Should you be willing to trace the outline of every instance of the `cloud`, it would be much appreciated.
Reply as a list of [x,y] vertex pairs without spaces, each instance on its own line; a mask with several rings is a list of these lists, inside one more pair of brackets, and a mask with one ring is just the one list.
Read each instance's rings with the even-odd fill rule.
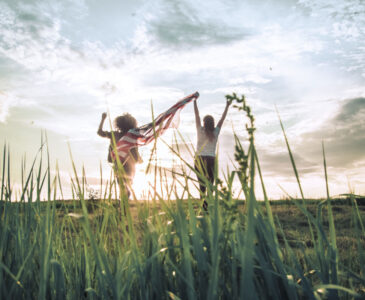
[[0,91],[0,123],[2,123],[6,124],[8,120],[10,113],[11,109],[20,105],[25,107],[29,107],[31,104],[18,97],[11,91]]
[[[317,126],[309,126],[305,132],[305,124],[295,137],[295,124],[290,130],[293,134],[289,140],[290,146],[294,154],[295,160],[301,173],[308,174],[322,172],[323,166],[322,141],[324,142],[326,158],[328,166],[337,170],[336,172],[342,172],[356,168],[365,161],[365,98],[361,97],[345,100],[339,105],[338,109],[326,118],[317,123]],[[263,165],[271,174],[289,175],[292,170],[287,152],[279,149],[285,149],[284,138],[280,135],[276,134],[266,144],[264,140],[265,135],[259,140],[258,151]]]
[[8,114],[10,105],[11,104],[8,98],[4,93],[0,92],[0,121],[1,123],[5,123],[6,122],[6,118]]
[[365,2],[356,0],[342,1],[320,0],[300,0],[299,5],[310,11],[310,16],[313,22],[318,24],[317,30],[323,39],[327,40],[328,45],[327,49],[327,60],[340,57],[342,59],[337,59],[337,63],[342,69],[353,73],[355,72],[365,77],[364,71],[365,67],[365,54],[364,50],[365,46],[365,32],[363,29],[365,26]]
[[335,117],[333,122],[340,122],[344,124],[349,122],[353,124],[354,123],[364,117],[365,113],[365,98],[354,98],[356,99],[351,99],[346,101],[339,112]]
[[[150,14],[147,18],[148,33],[154,36],[162,45],[180,48],[189,47],[195,47],[219,44],[225,44],[242,39],[251,33],[248,29],[241,26],[233,26],[223,20],[218,13],[215,17],[207,18],[203,10],[205,5],[198,5],[188,2],[162,1],[156,10],[155,7],[154,15]],[[214,7],[218,3],[213,3],[210,7]]]
[[[319,110],[323,110],[322,119],[317,122],[314,119],[315,126],[305,126],[305,123],[297,127],[296,122],[289,122],[290,126],[286,133],[290,132],[289,143],[294,157],[295,163],[301,178],[310,184],[310,180],[316,180],[323,177],[323,164],[322,141],[324,142],[327,166],[331,182],[340,185],[337,187],[333,187],[332,190],[337,190],[348,180],[359,187],[363,177],[362,167],[365,163],[365,97],[358,97],[342,101],[335,111],[330,114],[324,112],[325,106]],[[283,135],[277,131],[263,133],[260,126],[256,136],[256,147],[262,169],[266,177],[273,178],[281,178],[285,181],[289,178],[295,178],[288,151],[287,151]],[[229,139],[228,136],[222,139],[226,148],[229,143]],[[313,118],[320,117],[316,112]],[[240,137],[241,142],[245,140],[245,137]],[[298,131],[295,135],[295,127]]]
[[[259,147],[257,151],[260,161],[261,167],[266,176],[280,176],[288,178],[295,176],[294,173],[293,167],[291,163],[288,151],[282,151],[278,152],[274,151],[269,151],[272,149],[264,149]],[[297,153],[294,153],[294,157],[295,163],[299,171],[300,175],[307,176],[311,176],[319,171],[319,167],[313,163],[313,161],[309,160]]]
[[346,100],[335,115],[329,119],[321,126],[317,130],[306,133],[301,136],[303,141],[299,147],[302,147],[304,151],[310,151],[313,144],[317,144],[317,147],[320,146],[320,141],[323,140],[326,148],[326,154],[331,165],[338,167],[353,167],[358,163],[365,159],[365,121],[365,98],[355,98]]

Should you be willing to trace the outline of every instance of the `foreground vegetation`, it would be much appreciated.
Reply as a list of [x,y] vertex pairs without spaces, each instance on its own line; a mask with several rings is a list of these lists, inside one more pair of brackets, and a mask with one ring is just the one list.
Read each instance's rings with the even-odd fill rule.
[[[60,185],[59,176],[51,177],[48,154],[45,161],[41,153],[28,172],[23,168],[22,190],[18,198],[19,202],[15,203],[10,176],[10,156],[5,147],[3,154],[0,212],[0,299],[238,299],[355,299],[364,297],[365,279],[365,246],[364,211],[351,195],[347,204],[334,205],[329,196],[326,200],[308,204],[304,196],[295,163],[288,143],[289,154],[302,197],[279,205],[271,205],[267,197],[258,159],[255,151],[253,135],[253,118],[244,100],[233,95],[230,99],[236,101],[238,108],[245,112],[249,120],[248,129],[250,145],[247,153],[236,139],[236,160],[239,168],[226,176],[225,180],[212,185],[205,179],[208,189],[207,201],[209,206],[208,213],[201,209],[200,203],[190,194],[188,181],[194,180],[183,173],[178,177],[185,187],[185,200],[171,200],[175,192],[172,187],[163,197],[156,190],[150,202],[137,201],[129,203],[122,192],[120,201],[113,201],[109,192],[99,201],[85,201],[85,174],[78,175],[76,170],[72,184],[76,200],[68,202],[54,202]],[[232,184],[236,175],[240,180],[245,202],[240,202],[232,199]],[[255,185],[256,173],[261,180],[258,184],[262,189],[265,198],[262,203],[257,201],[255,195]],[[46,192],[49,202],[40,202],[42,190]],[[326,177],[326,162],[324,158],[324,172]],[[36,161],[40,166],[35,168]],[[187,168],[195,169],[187,164]]]

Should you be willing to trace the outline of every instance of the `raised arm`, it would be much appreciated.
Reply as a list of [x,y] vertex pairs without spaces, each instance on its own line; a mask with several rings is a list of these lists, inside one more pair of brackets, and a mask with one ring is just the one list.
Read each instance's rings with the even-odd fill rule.
[[194,110],[195,116],[196,126],[198,130],[201,126],[201,122],[199,112],[197,105],[197,101],[195,98],[194,103]]
[[98,129],[97,134],[102,137],[106,137],[110,138],[110,132],[104,131],[103,129],[103,125],[105,120],[107,116],[108,115],[104,112],[102,115],[102,116]]
[[225,109],[220,120],[217,124],[217,127],[221,128],[225,119],[230,105],[231,105],[231,101],[229,101],[227,100]]

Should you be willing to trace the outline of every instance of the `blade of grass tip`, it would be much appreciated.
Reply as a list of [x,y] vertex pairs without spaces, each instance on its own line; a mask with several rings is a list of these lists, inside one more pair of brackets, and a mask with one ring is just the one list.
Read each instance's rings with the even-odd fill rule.
[[70,176],[71,187],[72,199],[74,207],[75,210],[76,207],[76,203],[75,205],[76,197],[76,193],[77,195],[76,188],[73,178]]
[[290,159],[294,172],[299,188],[303,203],[304,204],[305,204],[304,197],[304,195],[299,177],[299,173],[298,173],[293,155],[288,141],[284,127],[280,116],[276,106],[275,107],[279,120],[280,124],[284,137],[289,154]]
[[29,211],[32,211],[31,206],[33,201],[34,191],[34,174],[32,171],[31,175],[29,191],[28,195]]
[[[352,290],[338,285],[332,284],[321,284],[314,287],[314,290],[318,292],[320,291],[331,290],[341,291],[347,293],[347,294],[357,298],[360,297],[361,297],[361,295]],[[333,299],[331,298],[326,298],[329,299]]]
[[162,197],[166,196],[164,195],[164,191],[163,186],[164,188],[163,181],[163,174],[161,168],[161,166],[159,166],[158,169],[159,178],[160,188],[160,192]]
[[152,125],[154,136],[154,143],[153,147],[151,151],[150,157],[148,161],[148,166],[147,164],[146,172],[144,173],[148,174],[150,167],[151,161],[156,149],[156,145],[157,141],[156,136],[156,132],[155,123],[154,112],[152,100],[151,101],[151,109]]
[[107,198],[108,189],[110,192],[111,188],[112,187],[110,187],[112,183],[112,179],[110,176],[110,180],[108,180],[107,179],[105,188],[103,198],[104,202]]
[[358,226],[359,224],[363,235],[365,236],[365,230],[364,225],[362,221],[361,213],[358,207],[358,205],[353,193],[351,193],[351,203],[353,203],[353,207],[354,207],[356,214]]
[[84,164],[82,166],[82,192],[84,196],[85,199],[85,193],[86,189],[85,187],[87,186],[86,175],[85,171]]
[[8,178],[7,183],[7,190],[8,198],[9,202],[11,202],[12,190],[11,191],[10,174],[10,147],[8,144],[8,148],[7,153],[8,154],[7,161],[7,180]]
[[[234,134],[235,144],[235,146],[237,150],[237,152],[244,154],[245,152],[244,150],[241,142],[236,134]],[[246,200],[248,199],[249,195],[249,193],[246,185],[248,185],[240,179],[242,178],[239,176],[237,177],[239,178],[242,188],[242,192],[244,193],[245,199]],[[249,152],[247,155],[248,158],[249,154]],[[250,148],[248,152],[251,151]],[[243,175],[246,176],[246,174]]]
[[[156,187],[157,183],[157,163],[158,165],[157,158],[157,147],[155,151],[155,155],[154,158],[155,156],[154,169],[154,183],[153,190],[154,192],[153,203],[156,203],[156,199],[157,185]],[[156,139],[155,140],[156,142]]]
[[21,200],[23,199],[24,201],[24,197],[28,189],[28,187],[30,180],[33,175],[33,172],[34,168],[40,149],[39,149],[34,159],[26,180],[24,185],[22,185],[22,189]]
[[[256,200],[254,192],[255,161],[255,152],[251,148],[250,154],[250,187],[249,196],[247,200],[247,221],[244,239],[243,259],[242,266],[243,273],[242,276],[242,281],[243,285],[241,289],[241,293],[240,295],[241,299],[248,297],[248,299],[257,299],[254,284],[253,277],[253,262],[254,248],[255,226],[255,220],[254,211],[256,204]],[[253,147],[253,143],[250,143],[250,148]],[[245,292],[245,296],[241,294]]]
[[324,144],[322,140],[323,160],[324,170],[325,176],[326,190],[328,209],[329,226],[330,232],[330,236],[331,242],[334,248],[337,249],[336,239],[336,235],[334,221],[332,209],[328,183],[327,165],[326,161]]
[[46,169],[40,184],[39,187],[39,200],[41,200],[41,195],[45,181],[49,172],[49,171],[50,170]]
[[269,221],[271,225],[275,232],[275,225],[274,221],[270,204],[268,198],[266,190],[264,183],[262,174],[260,166],[259,161],[257,154],[256,149],[254,149],[254,153],[259,176],[263,192],[265,204],[266,209],[268,217],[269,217]]
[[294,158],[286,135],[285,130],[278,111],[276,107],[275,106],[280,123],[281,129],[282,129],[286,144],[289,154],[291,162],[295,175],[297,181],[301,196],[302,201],[301,205],[298,201],[295,200],[295,202],[300,209],[306,216],[308,219],[309,228],[311,235],[313,243],[315,244],[315,236],[313,231],[312,224],[315,226],[317,231],[320,232],[323,237],[325,237],[325,234],[322,226],[319,226],[318,222],[306,208],[306,205],[304,195],[300,181]]
[[[103,184],[102,168],[102,164],[100,160],[100,186],[99,197],[101,198],[103,194],[102,192]],[[105,201],[105,198],[104,199]]]
[[[187,281],[187,285],[186,286],[188,299],[196,299],[196,294],[194,288],[194,280],[192,266],[192,259],[190,250],[191,246],[189,236],[188,225],[186,221],[186,216],[183,208],[181,199],[176,199],[177,203],[177,216],[176,220],[177,224],[176,225],[177,233],[179,237],[180,241],[180,245],[182,249],[182,265],[183,273]],[[208,298],[211,299],[213,298]]]
[[[114,199],[116,200],[118,199],[117,188],[118,184],[117,184],[115,176],[112,173],[112,178],[113,178],[111,182],[109,194],[109,200],[111,201],[113,198],[113,189],[114,191]],[[113,171],[110,172],[113,173]]]
[[59,168],[58,161],[56,161],[56,168],[58,183],[62,199],[63,201],[64,199],[65,201],[62,187],[60,173]]
[[[218,295],[219,283],[219,268],[221,259],[220,254],[220,243],[219,243],[221,236],[221,219],[219,214],[218,201],[218,193],[216,190],[215,197],[215,202],[213,206],[213,216],[211,219],[212,233],[211,231],[212,236],[211,247],[211,268],[208,288],[207,299],[217,299]],[[210,192],[208,186],[207,187],[208,193],[208,197],[207,201],[209,202],[209,198],[214,196],[208,192]]]
[[49,281],[50,261],[52,242],[53,231],[50,223],[50,219],[49,202],[47,204],[47,212],[45,217],[46,219],[45,221],[43,217],[41,236],[41,244],[40,255],[41,259],[39,288],[38,295],[38,299],[46,299],[47,286]]
[[55,176],[53,178],[52,182],[51,187],[53,191],[53,195],[52,200],[55,202],[57,199],[57,174],[55,174]]
[[85,200],[81,197],[81,203],[82,207],[83,215],[82,223],[84,231],[89,240],[95,256],[96,262],[100,276],[101,281],[102,280],[101,284],[107,284],[112,293],[113,299],[118,299],[117,294],[116,287],[114,281],[107,259],[103,250],[98,247],[96,241],[92,232],[90,223],[88,217],[87,206],[86,208]]
[[265,205],[266,209],[266,213],[267,213],[272,230],[275,244],[276,251],[278,254],[281,259],[282,257],[282,252],[281,252],[276,232],[276,228],[271,208],[266,191],[260,166],[259,161],[257,154],[256,149],[254,149],[254,152],[256,163],[263,192]]
[[330,236],[331,248],[330,259],[335,262],[330,264],[331,267],[332,265],[331,272],[331,283],[336,284],[338,284],[338,252],[336,240],[336,235],[333,214],[328,184],[327,166],[325,153],[325,149],[323,141],[322,140],[323,161],[325,177],[326,188],[327,200],[328,215],[329,223],[329,228]]
[[45,136],[46,142],[45,140],[46,145],[47,161],[47,198],[49,202],[51,199],[51,179],[50,168],[51,170],[50,161],[49,148],[48,141],[48,137],[46,132],[45,131]]
[[3,157],[2,172],[2,176],[1,193],[1,202],[5,201],[4,200],[4,196],[5,180],[6,163],[6,152],[7,150],[6,143],[4,143],[3,152]]
[[[40,153],[40,158],[39,162],[37,175],[36,178],[36,190],[37,196],[36,200],[38,204],[38,209],[40,208],[39,206],[41,185],[42,180],[41,179],[42,174],[41,173],[42,169],[43,157],[43,150],[41,150]],[[41,140],[43,146],[43,134]]]
[[72,156],[71,148],[69,143],[68,142],[69,153],[71,160],[73,170],[78,191],[83,198],[83,194],[81,194],[81,187],[77,173],[76,167]]
[[169,299],[174,300],[180,300],[182,299],[177,296],[177,295],[170,291],[166,291],[166,293],[169,298]]
[[25,153],[22,157],[22,165],[21,176],[21,180],[20,201],[21,202],[24,204],[24,210],[22,211],[25,211],[25,201],[23,196],[22,198],[24,184],[26,168],[26,156]]
[[364,224],[363,226],[361,214],[356,201],[353,196],[353,194],[351,194],[352,212],[355,230],[355,231],[357,238],[357,250],[361,267],[360,275],[361,274],[365,274],[365,253],[363,245],[361,241],[365,235]]
[[[22,188],[24,185],[24,171],[25,173],[24,168],[25,168],[24,163],[25,165],[24,158],[24,154],[21,159],[21,184]],[[20,198],[20,199],[22,203],[22,198]]]

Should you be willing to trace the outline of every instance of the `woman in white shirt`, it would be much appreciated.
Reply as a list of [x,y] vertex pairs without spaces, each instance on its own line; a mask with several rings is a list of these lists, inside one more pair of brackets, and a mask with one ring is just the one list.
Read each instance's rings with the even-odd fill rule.
[[[213,184],[214,178],[214,170],[216,153],[216,147],[219,134],[222,126],[227,114],[231,102],[227,100],[226,106],[221,118],[216,127],[214,125],[214,118],[210,115],[206,115],[203,119],[203,126],[201,126],[201,122],[198,109],[196,100],[194,100],[194,108],[197,132],[197,148],[195,160],[195,168],[198,172],[202,172],[209,182]],[[203,179],[198,177],[200,188],[200,196],[202,200],[206,190],[206,186]],[[208,205],[205,199],[203,203],[203,208],[207,210]]]

